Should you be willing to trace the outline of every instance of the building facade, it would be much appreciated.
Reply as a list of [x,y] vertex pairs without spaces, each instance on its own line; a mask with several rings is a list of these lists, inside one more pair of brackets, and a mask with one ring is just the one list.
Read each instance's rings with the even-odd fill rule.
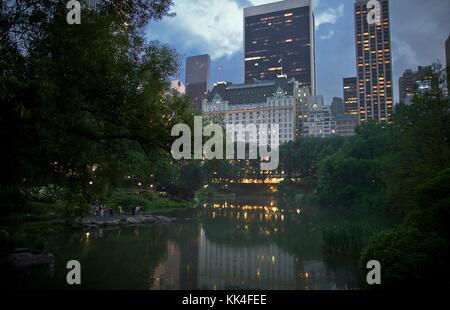
[[311,111],[308,114],[307,120],[304,124],[304,129],[303,129],[305,137],[328,137],[336,134],[336,123],[335,119],[332,114],[329,106],[320,106],[315,108]]
[[295,78],[299,83],[300,87],[309,87],[312,95],[316,95],[316,65],[314,19],[314,10],[311,0],[288,0],[269,4],[251,7],[244,9],[244,80],[247,85],[258,81],[272,81],[281,76],[289,78]]
[[[252,125],[266,125],[269,129],[269,125],[279,124],[279,140],[280,144],[286,143],[294,140],[298,137],[303,135],[303,124],[306,119],[312,102],[310,98],[309,88],[305,87],[300,87],[299,82],[292,79],[281,78],[275,81],[236,85],[224,82],[216,85],[213,89],[209,98],[204,100],[202,110],[204,118],[224,126],[229,125],[241,125],[245,126]],[[252,139],[260,139],[260,137],[244,136],[237,136],[237,142],[248,142]],[[269,134],[268,141],[270,144],[271,138]]]
[[392,121],[393,105],[392,60],[391,45],[390,23],[389,0],[379,0],[380,6],[380,23],[376,22],[369,25],[368,16],[374,8],[367,8],[368,0],[356,0],[355,5],[355,28],[356,54],[357,60],[356,62],[357,74],[360,122],[364,122],[372,120],[379,122],[388,122]]
[[342,98],[337,97],[333,97],[333,99],[331,105],[331,112],[333,116],[336,116],[341,114],[345,114],[345,105]]
[[345,109],[345,113],[347,114],[358,115],[359,117],[359,112],[358,89],[358,81],[356,77],[350,77],[348,78],[344,78],[343,81],[343,94]]
[[410,69],[405,70],[403,74],[399,79],[399,90],[400,102],[406,103],[410,103],[413,97],[418,93],[423,93],[431,90],[431,84],[432,78],[431,74],[432,72],[430,66],[419,66],[417,72]]
[[200,55],[196,56],[188,57],[186,61],[186,93],[190,96],[193,101],[194,106],[201,112],[202,102],[206,97],[208,95],[210,75],[210,55]]
[[340,114],[340,115],[335,116],[336,125],[335,130],[336,128],[336,135],[341,136],[351,136],[355,135],[355,130],[359,125],[359,115],[344,114]]

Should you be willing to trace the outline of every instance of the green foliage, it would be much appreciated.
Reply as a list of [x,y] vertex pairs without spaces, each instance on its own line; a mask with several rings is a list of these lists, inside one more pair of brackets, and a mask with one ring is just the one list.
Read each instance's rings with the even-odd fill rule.
[[51,184],[47,186],[45,186],[32,188],[30,191],[31,200],[38,202],[49,203],[55,203],[60,199],[62,198],[63,193],[63,189],[52,184]]
[[381,263],[382,271],[383,287],[389,287],[393,288],[413,286],[417,287],[428,286],[430,282],[439,285],[438,283],[446,283],[448,280],[445,275],[449,273],[448,264],[448,242],[436,233],[423,233],[418,229],[404,225],[401,225],[393,229],[385,231],[376,236],[362,253],[361,262],[363,266],[369,261],[375,259]]
[[[0,11],[2,30],[0,37],[0,96],[2,112],[0,116],[0,135],[5,151],[0,156],[4,168],[0,172],[0,198],[4,198],[1,212],[6,214],[23,210],[27,200],[55,203],[59,199],[64,217],[77,217],[85,213],[85,205],[94,199],[105,199],[116,187],[143,184],[155,184],[176,197],[191,197],[202,182],[200,170],[195,165],[172,162],[170,157],[171,129],[177,122],[191,124],[195,114],[187,97],[169,92],[169,79],[177,73],[180,61],[174,49],[146,39],[143,31],[148,22],[170,16],[171,0],[133,1],[132,5],[125,4],[119,9],[112,3],[104,2],[99,10],[83,10],[83,22],[75,27],[67,24],[65,3],[56,0],[42,1],[23,0],[11,2]],[[55,188],[62,189],[65,193],[44,189],[48,184],[55,184]],[[30,196],[23,196],[19,188],[33,189]],[[162,176],[160,184],[154,183],[156,174]]]
[[284,170],[287,175],[291,178],[295,176],[303,179],[309,177],[316,176],[318,165],[321,159],[328,155],[332,154],[340,148],[347,138],[341,137],[333,137],[324,139],[316,138],[303,138],[280,147],[280,170]]
[[130,212],[132,208],[136,207],[140,207],[145,210],[150,208],[150,204],[154,199],[154,197],[148,194],[140,195],[138,191],[135,191],[127,189],[117,189],[112,192],[109,198],[105,202],[106,207],[111,207],[117,210],[119,206],[123,208],[123,211]]
[[79,224],[82,217],[88,215],[89,211],[89,202],[85,198],[83,194],[71,192],[67,191],[65,197],[60,203],[62,216],[66,221],[70,225]]
[[372,123],[367,123],[358,128],[356,136],[349,138],[339,151],[331,155],[326,157],[319,163],[317,187],[319,199],[323,204],[346,205],[360,205],[363,200],[373,193],[379,193],[382,186],[382,180],[380,176],[381,167],[380,156],[384,155],[385,143],[384,141],[386,129],[383,125]]
[[331,252],[345,254],[359,254],[363,249],[362,262],[375,259],[383,263],[383,286],[388,287],[403,284],[423,284],[427,280],[439,278],[448,284],[449,273],[448,262],[450,258],[448,248],[450,232],[450,199],[448,187],[450,183],[450,147],[448,138],[450,134],[450,99],[443,94],[442,87],[446,75],[438,64],[433,69],[433,89],[430,93],[416,96],[412,105],[399,104],[392,124],[365,123],[356,129],[356,136],[332,143],[328,150],[323,146],[333,141],[328,139],[302,139],[285,147],[283,157],[286,162],[284,169],[291,175],[313,178],[316,190],[313,195],[322,204],[349,213],[349,220],[331,225],[323,231],[325,249]]
[[323,238],[325,250],[332,253],[336,253],[346,255],[352,255],[359,254],[363,248],[367,245],[369,238],[374,234],[374,228],[370,226],[367,222],[356,222],[344,221],[323,229]]
[[130,214],[133,207],[139,207],[146,212],[154,212],[169,211],[188,208],[192,206],[192,201],[172,199],[167,197],[162,197],[154,192],[133,190],[124,188],[114,190],[105,202],[106,207],[110,207],[116,210],[121,206],[123,211]]

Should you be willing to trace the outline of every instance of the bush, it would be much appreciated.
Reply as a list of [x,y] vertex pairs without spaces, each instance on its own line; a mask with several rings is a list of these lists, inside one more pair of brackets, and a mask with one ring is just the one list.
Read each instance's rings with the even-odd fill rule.
[[123,189],[118,189],[112,193],[105,203],[107,207],[111,207],[116,209],[120,206],[123,210],[127,212],[131,212],[131,208],[138,207],[145,211],[159,210],[167,210],[182,209],[191,205],[190,201],[173,199],[160,197],[155,193],[153,192],[144,191],[140,192],[131,190]]
[[436,286],[440,282],[448,282],[448,247],[446,241],[434,233],[424,233],[417,229],[403,225],[401,225],[395,228],[385,231],[379,234],[371,240],[369,244],[363,251],[360,264],[364,265],[371,260],[377,260],[381,263],[382,271],[382,285],[386,288],[395,288],[409,286],[427,286],[431,283]]
[[52,184],[44,187],[36,187],[31,189],[30,192],[31,200],[39,202],[48,203],[54,203],[58,201],[62,196],[63,192],[62,189]]
[[111,194],[111,196],[107,199],[106,204],[109,207],[118,208],[120,205],[124,210],[130,211],[134,207],[140,207],[144,209],[144,210],[150,208],[150,201],[154,198],[148,194],[141,195],[136,191],[126,190],[122,189],[118,189]]
[[336,253],[348,255],[352,255],[359,254],[374,233],[375,229],[366,223],[342,222],[323,230],[323,238],[325,250],[332,253]]

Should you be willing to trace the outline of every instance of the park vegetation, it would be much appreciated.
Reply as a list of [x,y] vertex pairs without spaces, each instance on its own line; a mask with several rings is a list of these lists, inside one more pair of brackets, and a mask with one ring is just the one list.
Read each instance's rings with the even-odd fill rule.
[[[146,211],[181,208],[192,205],[195,191],[200,187],[197,164],[173,160],[169,152],[172,144],[171,129],[177,123],[191,123],[196,112],[192,108],[189,98],[170,91],[170,78],[178,74],[179,56],[172,48],[147,39],[144,31],[149,22],[171,17],[172,0],[134,1],[103,1],[101,6],[95,9],[83,7],[81,25],[69,25],[66,20],[66,1],[53,0],[39,1],[1,1],[0,16],[0,137],[2,144],[0,178],[0,193],[1,239],[7,239],[18,231],[21,237],[15,239],[25,240],[34,234],[22,233],[25,226],[37,221],[64,221],[66,227],[79,223],[81,218],[89,213],[91,204],[98,199],[114,209],[120,206],[127,210],[138,204]],[[20,242],[15,246],[33,246],[33,242]]]
[[425,286],[431,283],[448,285],[449,266],[450,186],[450,100],[445,95],[445,74],[438,63],[434,68],[433,91],[416,97],[411,105],[398,104],[392,124],[367,123],[357,128],[355,137],[345,138],[334,137],[326,139],[301,139],[282,148],[281,155],[283,167],[290,176],[301,176],[304,187],[311,189],[302,196],[302,204],[314,202],[325,208],[339,209],[345,219],[323,228],[325,250],[339,255],[358,255],[361,259],[361,267],[365,269],[365,264],[372,259],[379,260],[383,267],[383,287]]
[[[180,64],[177,53],[171,48],[146,39],[144,29],[149,22],[171,17],[172,0],[130,1],[119,10],[109,1],[97,10],[83,10],[81,25],[67,25],[65,1],[56,0],[19,0],[0,3],[0,140],[2,144],[0,178],[0,242],[5,241],[8,248],[20,246],[45,247],[42,233],[49,234],[57,227],[41,224],[52,220],[66,227],[87,214],[91,203],[98,198],[111,207],[120,206],[128,210],[137,204],[147,211],[178,209],[192,204],[196,192],[210,179],[242,179],[259,166],[258,161],[174,161],[170,155],[172,127],[178,123],[192,124],[195,113],[188,98],[169,91],[169,79],[177,73]],[[354,138],[333,137],[324,139],[303,138],[283,146],[280,151],[280,171],[287,175],[287,181],[279,187],[293,194],[299,204],[316,204],[341,211],[347,218],[323,229],[325,250],[338,255],[359,255],[362,264],[373,259],[379,260],[383,267],[383,286],[449,283],[450,195],[449,101],[442,86],[445,77],[438,65],[434,67],[433,92],[415,98],[413,105],[398,105],[392,124],[366,123],[359,127]],[[212,188],[203,188],[204,196],[216,194]],[[301,189],[289,180],[301,179]]]

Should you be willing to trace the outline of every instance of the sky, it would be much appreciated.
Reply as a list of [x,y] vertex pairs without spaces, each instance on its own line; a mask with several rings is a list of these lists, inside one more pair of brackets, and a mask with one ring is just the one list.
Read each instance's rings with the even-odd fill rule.
[[[211,88],[214,82],[227,80],[236,84],[243,82],[243,7],[275,2],[279,0],[174,0],[172,11],[177,16],[150,23],[145,30],[149,40],[156,40],[175,49],[180,56],[181,66],[178,75],[173,78],[185,81],[185,57],[202,54],[211,54]],[[450,33],[450,0],[391,0],[390,4],[395,100],[398,101],[398,79],[406,69],[416,69],[420,65],[429,65],[438,61],[445,65],[445,41]],[[343,97],[342,78],[356,75],[354,32],[354,0],[315,0],[316,27],[316,42],[318,93],[324,96],[326,104],[330,104],[333,97]]]

